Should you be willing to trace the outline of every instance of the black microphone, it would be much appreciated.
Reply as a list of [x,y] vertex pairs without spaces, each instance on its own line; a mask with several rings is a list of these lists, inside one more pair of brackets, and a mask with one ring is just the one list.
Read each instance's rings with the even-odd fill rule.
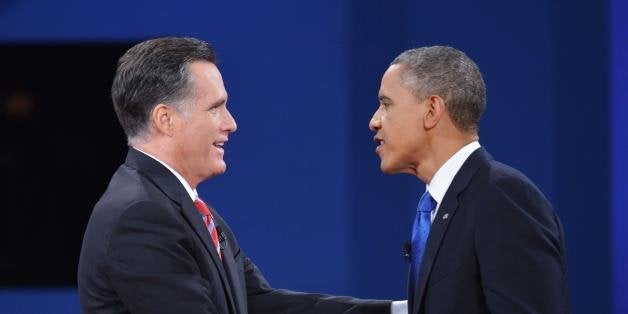
[[411,262],[412,248],[411,243],[408,241],[407,241],[403,243],[402,250],[403,256],[406,261],[406,262],[410,263]]
[[223,251],[227,244],[225,235],[220,226],[216,226],[217,234],[218,232],[219,241],[219,245],[221,249]]

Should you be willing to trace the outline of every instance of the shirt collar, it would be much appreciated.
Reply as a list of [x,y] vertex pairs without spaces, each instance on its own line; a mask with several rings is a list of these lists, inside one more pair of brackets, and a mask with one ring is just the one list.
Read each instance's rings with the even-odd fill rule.
[[158,162],[171,171],[180,182],[183,186],[193,201],[198,197],[198,194],[195,188],[194,190],[185,179],[179,173],[164,162],[152,155],[135,147],[133,147],[133,148],[142,153],[150,157]]
[[464,146],[446,161],[437,171],[429,184],[426,185],[426,189],[437,203],[440,205],[449,187],[455,176],[469,156],[476,150],[481,147],[478,141],[474,141]]

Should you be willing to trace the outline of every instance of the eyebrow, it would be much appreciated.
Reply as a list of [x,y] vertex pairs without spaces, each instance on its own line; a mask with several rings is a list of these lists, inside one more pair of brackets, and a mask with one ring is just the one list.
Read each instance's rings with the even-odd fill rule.
[[392,100],[388,97],[384,95],[378,95],[378,99],[379,101],[383,101],[386,100],[390,101]]
[[220,99],[215,102],[211,104],[210,103],[210,108],[218,107],[222,105],[226,104],[227,100],[226,98],[222,98],[224,99]]

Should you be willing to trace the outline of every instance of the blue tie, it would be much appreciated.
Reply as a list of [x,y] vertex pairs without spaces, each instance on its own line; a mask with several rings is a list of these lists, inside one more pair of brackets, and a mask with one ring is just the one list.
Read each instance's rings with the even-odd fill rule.
[[435,209],[436,205],[436,201],[431,196],[427,190],[421,198],[417,207],[417,212],[412,231],[412,240],[411,245],[412,249],[411,260],[411,279],[409,300],[413,299],[419,277],[419,271],[431,225],[431,211]]

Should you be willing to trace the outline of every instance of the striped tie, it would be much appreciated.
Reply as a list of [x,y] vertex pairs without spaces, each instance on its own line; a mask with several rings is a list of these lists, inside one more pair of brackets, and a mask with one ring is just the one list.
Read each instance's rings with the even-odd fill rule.
[[194,203],[202,217],[206,227],[210,235],[217,252],[222,261],[222,253],[220,247],[218,234],[214,220],[212,215],[207,205],[198,197],[197,197]]

